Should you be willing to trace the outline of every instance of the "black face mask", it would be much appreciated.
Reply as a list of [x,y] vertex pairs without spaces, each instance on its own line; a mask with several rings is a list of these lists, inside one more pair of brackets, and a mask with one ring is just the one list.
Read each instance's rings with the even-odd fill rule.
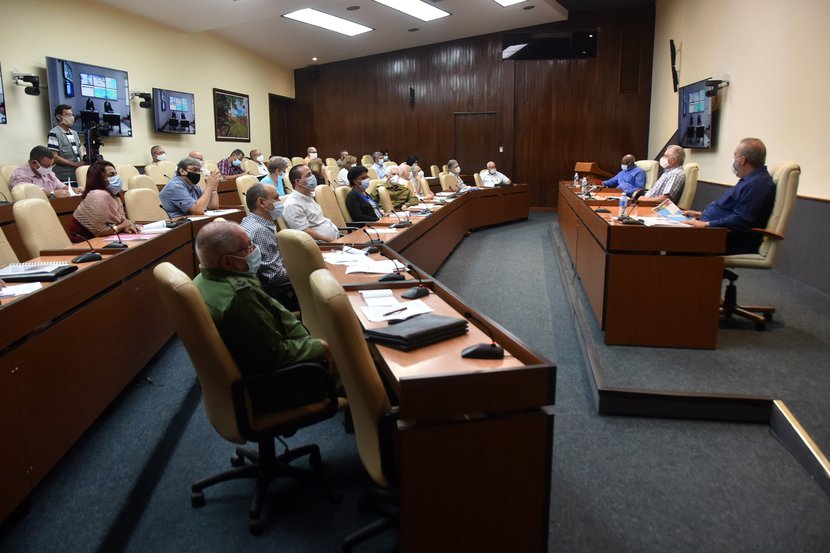
[[187,172],[187,179],[194,185],[196,185],[199,181],[201,177],[201,173],[197,172]]

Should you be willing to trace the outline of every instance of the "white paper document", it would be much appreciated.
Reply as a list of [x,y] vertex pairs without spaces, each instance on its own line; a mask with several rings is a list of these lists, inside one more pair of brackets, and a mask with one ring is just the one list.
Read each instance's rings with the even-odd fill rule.
[[346,270],[346,274],[358,273],[383,274],[399,271],[405,271],[406,267],[401,263],[395,260],[385,260],[377,261],[365,256],[359,263],[350,264]]
[[694,228],[691,226],[678,221],[663,217],[641,217],[639,218],[646,226],[651,227],[669,227],[690,228]]
[[432,312],[433,310],[421,300],[416,299],[399,304],[399,306],[361,306],[361,310],[370,322],[380,322],[399,319],[404,319],[419,314]]
[[380,235],[387,234],[397,234],[397,230],[387,227],[368,227],[372,231]]
[[4,298],[25,295],[41,289],[44,286],[39,282],[33,282],[29,283],[24,283],[5,286],[0,288],[0,298]]
[[327,252],[323,254],[323,259],[328,263],[336,265],[345,265],[347,266],[357,264],[363,262],[367,259],[366,253],[361,250],[347,246],[342,249],[343,250]]

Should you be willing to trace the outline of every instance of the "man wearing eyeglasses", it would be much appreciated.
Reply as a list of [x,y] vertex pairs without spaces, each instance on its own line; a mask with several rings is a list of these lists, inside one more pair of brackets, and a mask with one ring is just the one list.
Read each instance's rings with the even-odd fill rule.
[[[200,274],[193,280],[206,304],[219,333],[244,376],[267,372],[301,362],[327,362],[330,372],[334,366],[326,341],[311,338],[302,323],[287,309],[265,292],[256,275],[260,265],[260,251],[243,228],[235,222],[211,222],[197,234],[196,247],[200,262]],[[310,371],[308,375],[298,374],[292,377],[291,385],[259,390],[253,400],[256,408],[285,409],[321,400],[326,397],[326,383]]]

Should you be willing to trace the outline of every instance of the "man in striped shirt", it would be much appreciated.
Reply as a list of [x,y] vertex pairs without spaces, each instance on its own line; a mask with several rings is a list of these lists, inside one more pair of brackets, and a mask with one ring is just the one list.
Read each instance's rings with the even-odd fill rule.
[[683,165],[685,161],[685,152],[680,146],[674,145],[670,145],[658,163],[666,170],[653,186],[648,191],[644,197],[660,201],[670,199],[673,203],[677,204],[681,198],[685,184],[685,175],[683,169]]

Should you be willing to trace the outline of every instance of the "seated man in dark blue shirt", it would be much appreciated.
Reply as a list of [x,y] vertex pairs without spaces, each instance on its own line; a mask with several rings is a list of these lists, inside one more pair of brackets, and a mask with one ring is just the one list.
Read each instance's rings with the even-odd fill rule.
[[766,148],[762,141],[756,138],[744,138],[737,146],[733,155],[732,170],[739,178],[738,183],[721,197],[705,208],[703,212],[687,211],[683,214],[695,218],[686,223],[698,227],[721,227],[730,229],[727,239],[727,254],[752,253],[757,252],[762,239],[761,234],[750,232],[751,228],[765,228],[775,202],[775,185],[765,165],[766,157]]
[[630,197],[636,190],[645,188],[646,177],[645,172],[635,165],[635,159],[633,155],[627,154],[621,160],[621,171],[616,175],[610,179],[601,183],[606,187],[617,187],[624,193]]

